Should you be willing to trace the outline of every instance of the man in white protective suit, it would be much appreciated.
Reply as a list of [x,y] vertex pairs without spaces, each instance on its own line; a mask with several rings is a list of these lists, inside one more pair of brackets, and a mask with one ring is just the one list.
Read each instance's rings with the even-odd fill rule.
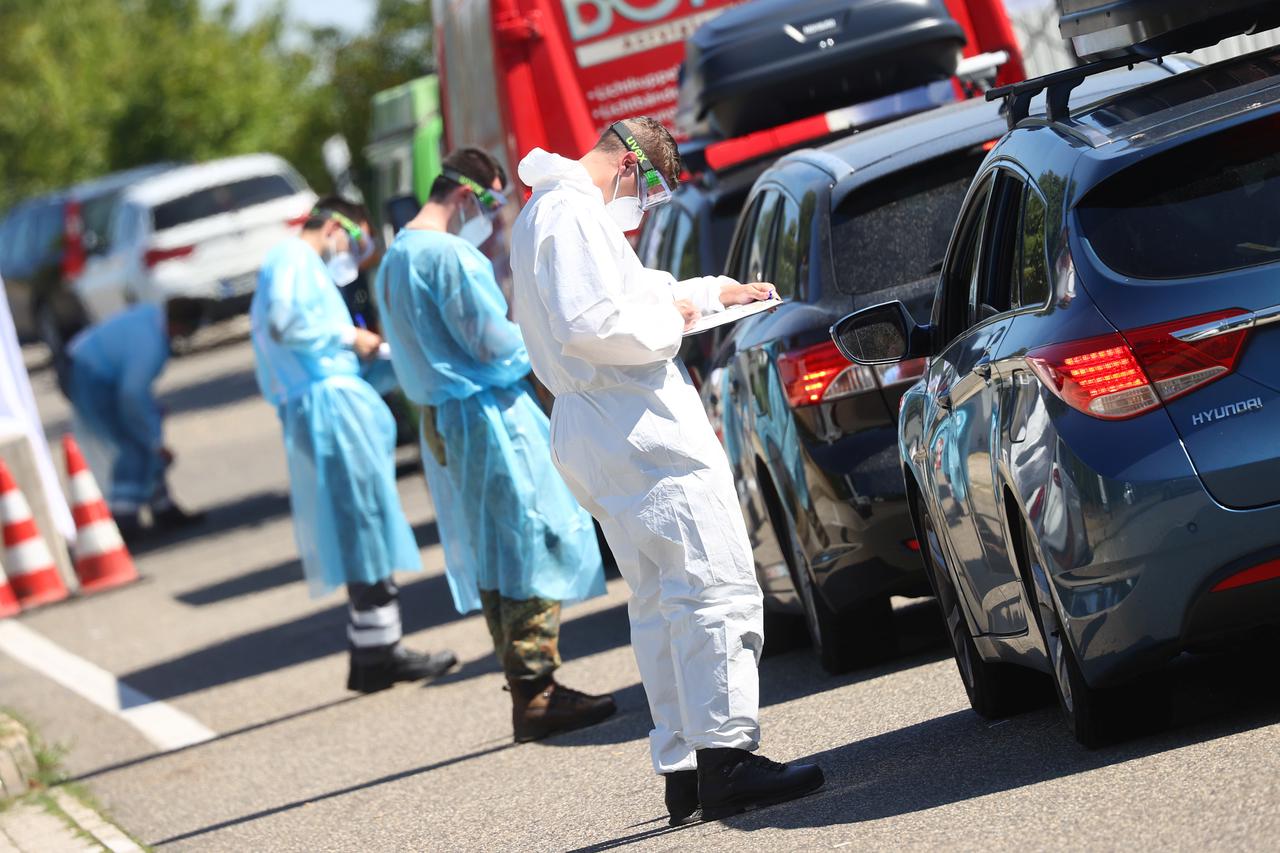
[[711,276],[677,283],[670,274],[644,269],[624,234],[640,226],[645,209],[667,201],[681,169],[675,142],[659,121],[636,117],[613,125],[580,161],[534,149],[519,165],[519,177],[534,192],[513,227],[514,317],[521,326],[534,372],[556,397],[550,424],[554,463],[576,497],[598,519],[632,593],[629,609],[633,646],[654,722],[650,743],[655,770],[664,776],[671,825],[718,819],[757,806],[793,799],[820,788],[825,779],[817,765],[780,765],[754,753],[759,743],[757,664],[763,643],[762,598],[730,468],[678,354],[684,332],[702,315],[769,297],[772,287]]

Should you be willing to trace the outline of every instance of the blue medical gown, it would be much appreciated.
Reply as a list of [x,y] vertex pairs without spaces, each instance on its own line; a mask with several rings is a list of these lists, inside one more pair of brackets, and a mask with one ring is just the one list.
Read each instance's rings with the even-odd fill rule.
[[108,452],[113,459],[107,493],[112,506],[115,510],[133,510],[151,500],[163,474],[163,464],[159,454],[162,447],[162,415],[151,388],[170,358],[170,345],[163,308],[150,303],[133,306],[78,334],[69,345],[72,367],[68,391],[79,424],[89,433],[81,439]]
[[353,334],[350,314],[318,254],[300,239],[293,239],[271,251],[263,265],[250,312],[259,386],[265,398],[276,406],[282,422],[290,481],[295,538],[312,595],[318,596],[344,583],[373,583],[387,578],[396,570],[420,570],[419,549],[401,508],[394,471],[395,425],[390,411],[363,375],[360,361],[347,344]]
[[438,518],[449,583],[457,609],[463,613],[481,608],[478,590],[496,591],[513,600],[538,597],[563,601],[580,600],[604,593],[602,562],[590,515],[580,507],[554,468],[549,448],[549,422],[530,391],[528,356],[518,327],[507,319],[507,304],[496,283],[489,260],[469,243],[446,233],[407,229],[399,235],[384,258],[374,292],[399,383],[413,402],[436,408],[436,426],[445,447],[445,466],[441,466],[424,441],[423,464]]

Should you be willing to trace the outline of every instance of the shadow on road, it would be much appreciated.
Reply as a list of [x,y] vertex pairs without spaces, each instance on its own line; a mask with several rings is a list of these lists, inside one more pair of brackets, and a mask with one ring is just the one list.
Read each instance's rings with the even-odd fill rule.
[[164,758],[202,748],[209,745],[292,721],[337,707],[362,698],[362,695],[354,693],[334,700],[226,732],[204,741],[175,749],[147,754],[136,758],[88,771],[66,781],[77,783],[120,770],[143,764],[159,758]]
[[[120,675],[120,680],[155,699],[167,699],[279,670],[347,650],[348,613],[345,601],[332,607],[291,621],[227,639],[174,659]],[[405,632],[410,633],[461,619],[454,608],[445,577],[436,576],[404,584],[401,593],[402,618]],[[204,595],[212,597],[226,592],[206,588]]]
[[314,796],[292,801],[284,804],[224,821],[150,843],[154,847],[199,837],[214,832],[265,818],[366,789],[421,775],[514,748],[518,745],[509,741],[504,742],[434,763],[402,771]]
[[245,527],[258,527],[290,512],[290,499],[287,492],[269,491],[250,495],[241,499],[207,508],[205,520],[200,524],[187,528],[153,534],[140,540],[129,549],[138,556],[170,548],[196,538],[206,538],[223,534]]
[[160,395],[159,404],[168,415],[218,408],[236,403],[249,398],[261,398],[253,368],[249,368],[228,374],[222,374],[168,391]]
[[1091,751],[1079,746],[1069,734],[1056,706],[992,723],[966,709],[811,756],[826,770],[828,785],[822,792],[808,799],[731,819],[728,823],[738,829],[817,827],[871,821],[912,813],[1093,770],[1267,726],[1280,722],[1280,688],[1259,686],[1260,661],[1206,657],[1179,660],[1170,670],[1174,701],[1173,726],[1109,748]]

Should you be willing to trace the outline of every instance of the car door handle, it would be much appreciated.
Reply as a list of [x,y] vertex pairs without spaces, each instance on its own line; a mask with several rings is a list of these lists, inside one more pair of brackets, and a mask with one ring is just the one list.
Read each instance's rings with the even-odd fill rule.
[[973,371],[976,375],[985,381],[989,381],[991,379],[993,371],[992,366],[989,362],[980,362],[974,366]]
[[949,391],[941,393],[937,397],[937,404],[939,408],[945,411],[951,411],[953,407],[952,395]]

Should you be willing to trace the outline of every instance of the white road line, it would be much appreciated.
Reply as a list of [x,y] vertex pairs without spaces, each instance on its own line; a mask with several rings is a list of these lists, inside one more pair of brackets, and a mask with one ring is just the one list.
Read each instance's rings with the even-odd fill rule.
[[152,743],[163,750],[177,749],[216,738],[216,734],[189,715],[159,700],[155,700],[124,683],[102,668],[63,649],[33,630],[15,621],[7,620],[0,623],[0,650],[22,663],[130,724]]

